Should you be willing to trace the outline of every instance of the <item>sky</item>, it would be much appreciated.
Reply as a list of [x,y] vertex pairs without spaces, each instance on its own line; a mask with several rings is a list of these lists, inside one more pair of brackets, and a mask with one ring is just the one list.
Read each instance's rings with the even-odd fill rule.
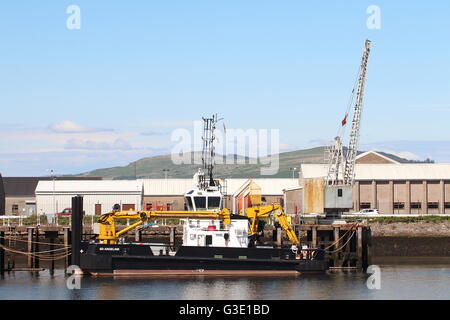
[[[227,129],[279,130],[279,152],[315,147],[332,140],[345,114],[360,62],[364,41],[370,39],[372,44],[361,129],[360,149],[385,151],[416,160],[432,159],[441,163],[450,163],[450,81],[449,2],[362,0],[331,1],[267,0],[235,0],[109,1],[59,0],[36,2],[15,0],[0,2],[0,109],[0,171],[3,176],[45,176],[50,168],[58,174],[71,174],[101,168],[123,165],[146,156],[172,153],[175,144],[173,133],[180,129],[192,131],[194,122],[218,112]],[[372,6],[379,8],[379,16],[368,10]],[[74,5],[79,9],[79,17],[70,8]],[[368,28],[375,20],[380,28]]]

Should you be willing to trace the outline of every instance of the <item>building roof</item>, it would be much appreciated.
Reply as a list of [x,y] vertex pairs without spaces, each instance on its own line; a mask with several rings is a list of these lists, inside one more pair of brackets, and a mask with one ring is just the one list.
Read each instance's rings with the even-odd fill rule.
[[[37,184],[41,180],[53,180],[53,177],[3,177],[5,192],[6,197],[34,197]],[[55,180],[101,180],[101,177],[56,177]]]
[[[145,196],[179,196],[184,194],[191,189],[196,187],[196,182],[192,179],[140,179],[143,183]],[[252,179],[256,184],[260,186],[264,195],[282,195],[284,189],[299,187],[298,179],[282,178],[283,179],[261,178],[259,179]],[[226,191],[228,195],[233,195],[242,185],[248,181],[248,179],[226,179]]]
[[[54,182],[55,186],[55,192],[58,193],[83,194],[92,193],[127,193],[138,194],[142,193],[142,182],[135,180],[95,180],[91,181],[73,180],[57,180]],[[49,194],[53,193],[53,181],[39,181],[36,190],[36,194]]]
[[391,158],[379,153],[375,151],[368,151],[358,155],[356,158],[356,162],[358,163],[358,160],[361,161],[365,158],[371,162],[365,162],[363,163],[368,163],[377,164],[377,163],[381,164],[385,163],[394,164],[399,164],[401,163]]
[[[450,180],[450,164],[355,164],[355,180]],[[327,175],[328,165],[324,164],[301,164],[301,169],[300,176],[303,178],[313,178],[324,177]]]

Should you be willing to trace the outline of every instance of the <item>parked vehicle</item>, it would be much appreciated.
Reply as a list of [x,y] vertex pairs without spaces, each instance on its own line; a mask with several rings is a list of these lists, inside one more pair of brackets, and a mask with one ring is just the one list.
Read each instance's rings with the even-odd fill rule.
[[72,211],[72,209],[70,208],[66,208],[61,212],[55,214],[59,216],[63,215],[63,216],[67,215],[71,215]]
[[362,209],[362,210],[354,214],[359,215],[375,215],[379,214],[379,211],[376,209]]

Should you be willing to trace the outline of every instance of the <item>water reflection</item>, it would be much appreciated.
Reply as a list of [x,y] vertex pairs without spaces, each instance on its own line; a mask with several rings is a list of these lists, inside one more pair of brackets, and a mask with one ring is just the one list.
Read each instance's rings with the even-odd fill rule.
[[242,300],[253,299],[257,300],[272,299],[290,300],[295,299],[450,299],[450,264],[429,265],[393,264],[380,265],[382,273],[381,290],[369,290],[366,285],[368,275],[351,271],[322,274],[275,277],[223,277],[201,276],[162,278],[98,278],[82,277],[81,290],[68,290],[66,284],[67,278],[62,270],[56,270],[53,276],[47,271],[41,272],[37,276],[27,272],[6,273],[0,280],[0,299],[170,299],[199,299]]

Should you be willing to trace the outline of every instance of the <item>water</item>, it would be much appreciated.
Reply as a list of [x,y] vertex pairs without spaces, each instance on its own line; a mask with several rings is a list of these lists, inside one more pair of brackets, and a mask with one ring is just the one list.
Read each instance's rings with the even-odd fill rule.
[[376,261],[381,270],[381,290],[369,290],[366,285],[367,274],[352,272],[330,272],[326,274],[305,275],[282,277],[235,277],[231,278],[203,276],[183,278],[160,278],[156,279],[146,278],[141,279],[129,278],[98,278],[82,277],[80,290],[69,290],[66,286],[66,278],[62,270],[56,270],[53,276],[47,271],[40,272],[38,276],[34,276],[27,272],[6,273],[0,281],[0,299],[156,299],[205,299],[233,300],[262,299],[288,300],[299,299],[450,299],[450,259],[429,260],[431,259],[397,259],[389,261]]

